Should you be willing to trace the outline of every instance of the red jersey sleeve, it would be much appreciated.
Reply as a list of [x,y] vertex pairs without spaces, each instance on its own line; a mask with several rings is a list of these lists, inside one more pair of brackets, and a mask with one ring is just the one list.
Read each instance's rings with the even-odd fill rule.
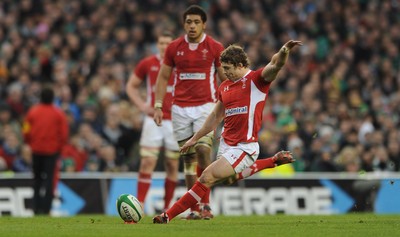
[[220,67],[221,66],[220,57],[221,54],[224,49],[223,45],[221,43],[217,42],[216,45],[217,52],[216,54],[215,61],[215,65],[216,67]]
[[148,73],[147,67],[146,60],[141,60],[137,65],[135,69],[134,68],[134,73],[139,79],[144,80],[146,77],[147,71]]
[[263,77],[261,75],[264,68],[260,68],[254,72],[256,80],[254,80],[254,82],[258,89],[264,92],[268,92],[271,82],[269,82],[265,81]]
[[175,42],[173,42],[169,44],[165,52],[164,59],[163,58],[163,63],[167,65],[167,66],[174,67],[174,63],[173,60],[174,56],[176,53],[176,47],[174,43]]
[[223,102],[222,98],[222,94],[221,92],[223,89],[227,84],[227,82],[230,80],[225,80],[227,81],[222,82],[218,88],[217,93],[217,100]]

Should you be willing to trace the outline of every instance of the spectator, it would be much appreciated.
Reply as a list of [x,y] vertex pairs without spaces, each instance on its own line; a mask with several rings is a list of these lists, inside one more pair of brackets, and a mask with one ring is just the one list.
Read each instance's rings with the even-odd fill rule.
[[[88,158],[88,155],[78,135],[76,134],[75,134],[70,137],[68,144],[65,145],[62,150],[61,154],[62,160],[63,158],[63,167],[68,164],[73,164],[74,171],[80,172],[79,171],[84,171],[84,167]],[[70,168],[67,170],[71,171],[71,167],[67,166]],[[71,161],[64,161],[69,159]]]
[[32,170],[32,153],[31,148],[27,145],[23,145],[21,149],[20,155],[14,160],[12,170],[16,172],[31,172]]
[[[255,68],[263,64],[263,59],[271,56],[280,44],[294,34],[306,44],[299,51],[293,53],[285,71],[280,74],[280,79],[276,86],[281,100],[283,95],[289,96],[284,104],[289,114],[281,118],[294,118],[297,126],[294,132],[299,134],[304,144],[305,159],[311,161],[315,156],[313,146],[323,138],[317,133],[302,134],[304,129],[309,126],[316,130],[328,123],[336,133],[332,143],[345,142],[332,150],[337,155],[346,145],[361,146],[360,160],[368,149],[372,133],[371,128],[382,131],[385,135],[400,130],[400,83],[398,79],[400,74],[400,21],[398,17],[400,9],[396,1],[329,1],[325,0],[269,1],[254,0],[249,3],[245,1],[199,1],[190,2],[203,6],[209,16],[206,32],[226,46],[237,41],[248,49],[250,59]],[[28,107],[37,102],[40,89],[44,83],[55,83],[59,86],[70,86],[73,103],[81,110],[87,102],[97,107],[96,116],[101,124],[104,112],[97,93],[102,86],[112,87],[113,100],[122,100],[125,95],[122,81],[111,83],[116,78],[126,78],[140,59],[154,53],[156,37],[161,29],[168,29],[177,35],[181,33],[180,18],[175,12],[185,10],[188,2],[179,0],[157,1],[139,7],[138,1],[45,1],[41,4],[25,4],[33,1],[7,1],[1,1],[0,36],[0,100],[6,102],[9,98],[13,105],[10,109],[13,119],[25,114]],[[342,136],[353,139],[354,133],[337,133],[342,129],[362,135],[355,145],[342,140]],[[283,146],[278,142],[263,144],[263,149],[272,153]],[[271,107],[279,107],[280,103],[274,101],[275,94],[271,93]],[[282,129],[275,133],[284,140],[287,135]],[[279,110],[272,109],[272,119],[280,114]],[[267,126],[278,127],[275,119]],[[272,131],[265,125],[260,132]],[[388,151],[389,142],[380,145]],[[393,140],[400,144],[400,137]],[[138,169],[132,164],[129,169]],[[310,117],[313,122],[305,123]],[[294,70],[300,66],[304,70]],[[300,107],[302,116],[298,116]],[[137,146],[138,140],[131,147]],[[346,114],[342,109],[347,108]]]
[[361,170],[360,169],[360,160],[359,156],[358,151],[355,147],[351,146],[348,146],[344,147],[336,158],[335,162],[340,168],[340,170],[345,171],[351,173],[356,173]]
[[395,171],[395,165],[389,158],[387,150],[382,146],[378,146],[375,151],[375,153],[373,159],[373,170],[379,172]]
[[0,156],[6,163],[7,169],[11,171],[13,167],[13,163],[17,160],[20,155],[21,143],[18,139],[17,135],[12,131],[9,132],[4,135],[6,135],[3,143],[0,148]]
[[289,137],[288,142],[288,147],[287,145],[288,150],[292,152],[293,158],[297,161],[291,164],[296,172],[301,172],[305,171],[306,166],[306,162],[304,158],[304,147],[303,142],[297,135],[295,136]]
[[3,102],[0,102],[0,143],[2,143],[5,139],[6,138],[5,134],[8,131],[12,132],[17,136],[18,140],[22,141],[22,131],[20,123],[16,120],[12,118],[12,114],[9,105]]

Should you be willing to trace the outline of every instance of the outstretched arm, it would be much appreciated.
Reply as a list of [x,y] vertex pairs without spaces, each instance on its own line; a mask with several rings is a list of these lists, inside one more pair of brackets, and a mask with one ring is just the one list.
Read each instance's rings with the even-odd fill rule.
[[262,72],[262,76],[267,82],[271,82],[275,80],[280,70],[285,64],[288,58],[289,53],[290,51],[293,47],[302,45],[301,41],[299,41],[289,40],[278,52],[274,54],[271,60],[264,68]]

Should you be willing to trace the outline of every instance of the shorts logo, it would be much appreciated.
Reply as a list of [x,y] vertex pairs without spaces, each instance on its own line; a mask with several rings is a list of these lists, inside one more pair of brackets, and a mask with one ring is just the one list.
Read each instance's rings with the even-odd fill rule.
[[248,107],[246,106],[242,107],[239,107],[227,109],[225,111],[225,115],[226,117],[239,114],[247,114],[248,112]]
[[177,56],[183,56],[184,55],[184,51],[177,51]]

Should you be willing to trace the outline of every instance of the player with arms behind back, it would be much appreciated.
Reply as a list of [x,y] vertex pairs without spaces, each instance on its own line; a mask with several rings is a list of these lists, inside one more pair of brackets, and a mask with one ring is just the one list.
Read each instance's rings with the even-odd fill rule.
[[[165,192],[164,199],[164,209],[167,209],[173,197],[178,178],[179,158],[180,157],[178,144],[174,138],[172,130],[171,115],[173,75],[169,79],[167,85],[167,92],[164,99],[163,108],[164,114],[162,126],[157,126],[152,119],[154,112],[153,103],[154,105],[154,89],[158,73],[164,56],[165,50],[173,39],[171,32],[164,32],[157,38],[157,44],[158,54],[150,56],[140,61],[131,75],[126,86],[126,91],[129,97],[132,101],[141,111],[147,115],[144,120],[140,143],[140,150],[141,160],[139,170],[137,193],[138,199],[143,205],[150,186],[152,174],[156,166],[161,148],[164,146],[165,150],[165,166],[166,176],[164,188]],[[144,101],[140,95],[139,88],[143,81],[146,81],[147,101]]]
[[[216,75],[221,80],[226,79],[219,60],[220,54],[224,48],[221,44],[205,33],[207,16],[204,10],[200,6],[192,5],[183,13],[183,23],[186,34],[173,41],[167,48],[164,61],[159,73],[156,86],[156,95],[154,120],[157,125],[161,125],[164,111],[162,104],[167,90],[168,81],[174,69],[176,69],[176,77],[174,89],[172,112],[172,120],[175,138],[181,146],[198,131],[214,107],[216,100],[217,80]],[[204,170],[211,162],[211,154],[214,135],[212,130],[199,139],[194,146],[181,154],[184,162],[184,169],[186,185],[189,190]],[[200,202],[202,204],[202,208],[197,204],[193,206],[187,219],[208,219],[212,218],[209,206],[209,191]]]
[[[253,169],[256,164],[264,160],[257,160],[259,154],[258,133],[261,128],[262,115],[263,111],[271,84],[276,78],[278,73],[285,64],[287,60],[290,50],[297,45],[301,45],[301,41],[296,41],[290,40],[280,49],[278,53],[274,54],[271,60],[266,66],[255,71],[249,69],[249,61],[247,55],[241,47],[232,45],[223,51],[221,55],[221,61],[225,74],[229,80],[224,81],[220,86],[218,90],[218,100],[214,109],[198,132],[181,147],[181,151],[184,152],[197,143],[200,138],[214,129],[224,120],[224,129],[222,135],[218,152],[218,159],[206,168],[194,186],[165,212],[153,218],[153,223],[162,224],[168,223],[172,219],[190,207],[201,199],[209,191],[211,187],[233,176],[238,177],[238,174],[243,174],[238,178],[243,178],[258,172]],[[281,151],[271,158],[278,165],[284,163],[290,163],[294,161],[291,153],[287,151]]]

